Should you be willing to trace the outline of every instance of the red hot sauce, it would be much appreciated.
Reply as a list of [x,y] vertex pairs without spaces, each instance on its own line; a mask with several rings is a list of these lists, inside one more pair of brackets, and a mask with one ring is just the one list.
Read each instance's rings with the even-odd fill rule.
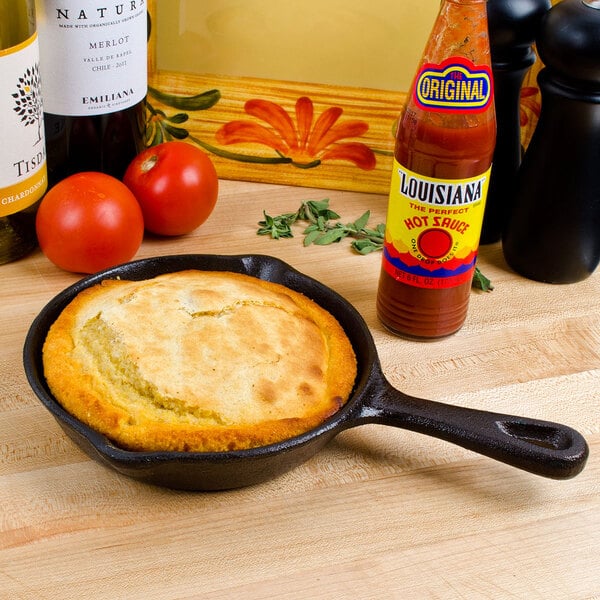
[[439,338],[456,332],[465,321],[483,217],[496,136],[496,126],[486,8],[486,0],[444,0],[399,120],[386,225],[386,235],[377,300],[378,315],[384,326],[396,334],[419,338]]

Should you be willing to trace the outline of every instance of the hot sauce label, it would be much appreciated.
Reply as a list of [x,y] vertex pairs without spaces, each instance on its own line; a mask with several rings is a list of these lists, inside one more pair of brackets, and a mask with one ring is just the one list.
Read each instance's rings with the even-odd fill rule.
[[389,275],[399,281],[418,287],[436,289],[458,286],[472,278],[479,242],[491,169],[479,176],[467,179],[449,180],[426,177],[413,172],[394,160],[383,256],[383,265]]
[[417,105],[425,110],[441,112],[480,112],[486,110],[492,101],[493,93],[493,83],[491,69],[486,65],[476,66],[467,59],[459,57],[453,57],[438,65],[428,63],[423,65],[417,76],[416,83],[414,87],[414,99]]

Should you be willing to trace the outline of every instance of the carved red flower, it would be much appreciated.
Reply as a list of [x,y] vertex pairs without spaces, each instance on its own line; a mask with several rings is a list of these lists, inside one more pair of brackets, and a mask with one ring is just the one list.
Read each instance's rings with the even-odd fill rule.
[[216,133],[216,138],[219,143],[225,145],[244,143],[258,143],[272,148],[282,157],[288,158],[295,166],[306,168],[316,166],[325,160],[343,160],[350,161],[363,170],[370,170],[376,167],[376,159],[372,150],[363,143],[354,141],[341,142],[341,140],[360,137],[370,128],[366,122],[358,120],[350,120],[338,123],[344,109],[338,107],[329,107],[315,119],[313,101],[307,97],[302,97],[297,100],[295,107],[295,121],[282,106],[271,101],[260,99],[253,99],[246,102],[244,108],[245,112],[263,123],[246,120],[236,120],[225,124]]

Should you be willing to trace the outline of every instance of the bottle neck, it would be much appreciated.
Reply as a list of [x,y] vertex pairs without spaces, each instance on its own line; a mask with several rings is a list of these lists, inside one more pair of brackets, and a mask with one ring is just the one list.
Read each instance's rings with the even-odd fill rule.
[[35,31],[35,15],[34,11],[33,0],[3,0],[0,4],[0,49],[6,49],[16,46],[29,38]]
[[422,63],[433,62],[440,62],[445,58],[453,56],[461,56],[476,64],[491,64],[487,21],[486,0],[443,0],[422,58]]

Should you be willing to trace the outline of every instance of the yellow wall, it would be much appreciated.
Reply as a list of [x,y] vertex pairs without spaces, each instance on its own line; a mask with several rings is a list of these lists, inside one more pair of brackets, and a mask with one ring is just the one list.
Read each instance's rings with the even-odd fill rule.
[[157,67],[161,69],[207,74],[227,75],[403,91],[407,90],[439,6],[438,0],[157,0]]

